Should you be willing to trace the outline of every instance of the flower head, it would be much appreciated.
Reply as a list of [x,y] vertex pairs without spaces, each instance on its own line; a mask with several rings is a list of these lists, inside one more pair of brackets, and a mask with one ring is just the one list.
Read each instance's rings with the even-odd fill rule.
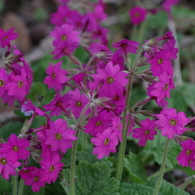
[[129,16],[130,14],[131,21],[133,25],[137,25],[144,21],[146,18],[147,10],[141,7],[136,7],[132,8],[129,12]]
[[160,114],[158,114],[156,115],[159,120],[156,121],[156,123],[161,131],[163,136],[167,136],[168,139],[172,139],[174,136],[175,135],[180,135],[184,133],[187,129],[183,126],[186,125],[189,121],[189,120],[186,116],[184,112],[181,112],[177,113],[176,109],[172,108],[168,108],[161,111]]

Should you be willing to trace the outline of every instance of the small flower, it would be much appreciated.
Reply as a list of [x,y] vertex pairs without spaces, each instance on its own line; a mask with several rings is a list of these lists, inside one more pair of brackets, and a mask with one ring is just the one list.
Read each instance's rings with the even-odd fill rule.
[[16,168],[18,168],[21,164],[22,163],[18,162],[13,163],[7,159],[7,155],[0,153],[0,174],[2,174],[2,177],[7,180],[8,180],[10,175],[16,175]]
[[7,159],[11,161],[14,163],[21,159],[25,160],[29,155],[30,157],[30,152],[25,148],[28,148],[30,144],[25,138],[21,139],[18,138],[15,134],[11,134],[11,135],[8,139],[7,143],[2,143],[1,145],[0,152],[6,154],[7,154]]
[[97,153],[98,157],[96,158],[100,159],[104,157],[105,156],[109,157],[110,152],[115,153],[116,151],[116,146],[117,146],[119,141],[118,140],[118,134],[117,132],[112,130],[112,128],[107,128],[102,134],[100,133],[97,134],[96,137],[91,138],[91,142],[96,146],[93,151],[93,154],[96,155]]
[[40,169],[36,167],[35,168],[32,172],[32,177],[30,177],[26,178],[26,180],[24,184],[27,185],[31,186],[33,192],[37,192],[40,191],[40,187],[41,187],[45,186],[45,182],[42,181],[43,173],[43,169]]
[[14,30],[14,28],[11,28],[7,31],[2,30],[4,29],[0,29],[0,46],[3,48],[5,48],[5,46],[10,46],[10,42],[11,40],[15,40],[16,39],[18,34],[13,32]]
[[61,171],[64,164],[60,162],[60,158],[58,154],[56,152],[53,157],[52,155],[49,159],[48,159],[41,161],[41,166],[44,171],[44,173],[42,179],[44,181],[50,184],[51,182],[55,182],[57,178],[60,171]]
[[51,150],[53,151],[57,151],[59,150],[63,152],[64,153],[66,152],[68,148],[72,148],[72,144],[71,141],[76,141],[77,139],[78,138],[73,135],[76,133],[74,130],[70,129],[69,130],[66,123],[67,122],[62,119],[58,119],[55,121],[50,123],[50,128],[48,131],[44,131],[46,132],[46,139],[45,144],[51,146]]
[[143,148],[146,144],[147,140],[154,140],[154,135],[158,134],[157,133],[156,129],[155,131],[156,123],[155,125],[155,120],[151,120],[148,118],[144,120],[143,120],[141,124],[141,128],[137,128],[133,130],[133,132],[132,137],[136,139],[137,139],[141,138],[140,139],[138,143],[139,146],[143,146]]
[[163,136],[167,136],[168,139],[172,139],[175,135],[180,135],[184,133],[187,130],[186,127],[184,127],[189,121],[189,120],[186,116],[184,112],[181,112],[177,113],[176,109],[172,108],[168,108],[161,111],[159,115],[158,113],[156,116],[159,120],[156,121],[156,123],[161,131]]
[[66,83],[68,79],[66,76],[67,75],[67,71],[63,69],[60,68],[62,64],[62,61],[59,61],[59,62],[54,65],[53,66],[50,62],[50,66],[46,69],[46,73],[50,75],[45,77],[47,78],[44,79],[44,84],[48,84],[48,88],[52,88],[52,87],[56,90],[61,90],[62,88],[62,84]]
[[144,21],[145,21],[147,12],[147,10],[141,7],[136,7],[132,8],[129,12],[129,16],[130,14],[131,21],[133,25],[137,25]]
[[[190,161],[195,161],[194,154],[195,156],[195,141],[191,139],[189,139],[187,140],[182,142],[181,145],[182,149],[183,149],[180,153],[177,158],[179,164],[183,166],[184,168],[184,166],[188,166],[190,165]],[[193,169],[194,171],[195,167],[193,167]]]

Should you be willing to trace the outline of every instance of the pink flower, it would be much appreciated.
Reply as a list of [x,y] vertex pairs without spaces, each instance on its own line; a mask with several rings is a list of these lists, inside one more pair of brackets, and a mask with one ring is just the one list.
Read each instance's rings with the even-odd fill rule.
[[31,166],[29,167],[25,167],[20,170],[18,174],[20,177],[21,175],[21,178],[25,180],[32,177],[32,171],[36,170],[34,169],[36,168]]
[[151,69],[154,76],[159,76],[163,73],[161,72],[167,72],[169,76],[173,77],[173,71],[172,64],[170,60],[172,55],[172,51],[171,53],[170,50],[162,50],[158,52],[157,52],[153,59],[152,59],[150,63],[151,63]]
[[116,43],[114,43],[111,45],[115,48],[120,48],[116,51],[120,53],[122,52],[126,55],[124,56],[127,56],[127,52],[131,53],[135,53],[136,55],[137,51],[136,50],[138,49],[138,45],[141,44],[135,41],[132,41],[125,39],[122,40]]
[[13,32],[14,30],[14,28],[10,28],[9,30],[5,31],[2,29],[0,29],[0,46],[3,48],[5,48],[5,46],[10,46],[10,42],[11,40],[15,40],[16,39],[18,34]]
[[176,109],[172,108],[168,108],[161,111],[159,115],[158,113],[156,116],[159,120],[156,121],[156,123],[161,131],[163,136],[167,136],[168,139],[172,139],[175,135],[180,135],[184,133],[187,129],[183,126],[186,125],[189,121],[189,120],[186,116],[184,112],[181,112],[177,113]]
[[13,163],[8,160],[6,156],[7,156],[7,155],[0,153],[0,174],[2,174],[2,177],[7,180],[8,180],[10,175],[16,175],[16,168],[18,168],[21,164],[22,163],[18,162]]
[[49,159],[42,161],[41,162],[41,166],[44,171],[44,173],[42,179],[44,181],[50,184],[51,182],[55,182],[57,178],[60,171],[61,171],[64,164],[60,162],[60,158],[58,154],[56,152],[53,157],[52,155]]
[[129,16],[130,14],[131,21],[133,25],[137,25],[144,21],[145,21],[147,12],[147,10],[141,7],[136,7],[132,8],[129,12]]
[[53,42],[53,44],[55,47],[61,42],[67,41],[68,40],[76,42],[79,42],[80,40],[79,36],[79,32],[74,30],[73,31],[74,27],[74,26],[67,24],[63,24],[65,25],[60,26],[62,27],[56,26],[54,29],[50,34],[51,36],[55,38]]
[[70,91],[69,94],[73,96],[71,98],[70,105],[68,107],[69,110],[74,114],[75,118],[79,118],[81,113],[81,112],[85,106],[86,106],[89,101],[85,94],[81,94],[78,88],[77,87],[74,91]]
[[113,66],[112,62],[109,62],[105,68],[106,69],[97,69],[97,74],[93,75],[94,81],[89,83],[89,87],[92,89],[96,89],[99,84],[101,80],[105,81],[103,85],[100,89],[100,96],[101,94],[101,90],[104,95],[106,93],[110,95],[116,94],[116,93],[119,89],[120,91],[122,87],[125,87],[128,82],[128,79],[126,78],[128,75],[127,73],[120,71],[120,69],[119,65],[117,65]]
[[96,137],[91,138],[91,142],[96,146],[93,151],[93,154],[96,155],[97,153],[98,157],[96,158],[100,159],[104,157],[105,156],[109,157],[110,152],[115,153],[116,151],[116,146],[117,146],[119,141],[118,140],[118,133],[112,130],[112,128],[107,128],[102,134],[100,133],[97,134]]
[[15,134],[11,134],[11,135],[8,139],[7,143],[2,143],[1,145],[0,152],[6,154],[7,154],[7,160],[13,161],[11,162],[14,163],[21,159],[25,160],[29,155],[30,157],[30,152],[25,148],[28,148],[30,144],[25,138],[21,139],[18,138]]
[[156,100],[158,105],[160,106],[166,97],[169,98],[170,98],[170,93],[171,89],[173,89],[174,88],[173,83],[173,81],[166,72],[163,72],[159,77],[159,79],[160,81],[152,85],[152,88],[150,94],[157,98]]
[[46,73],[50,75],[45,77],[47,78],[44,79],[44,84],[48,84],[48,88],[52,88],[52,87],[56,90],[61,90],[63,88],[62,84],[65,84],[67,82],[68,78],[66,77],[67,73],[67,71],[63,69],[60,69],[61,65],[62,65],[62,61],[59,61],[59,62],[54,65],[53,66],[50,62],[50,66],[46,69]]
[[[183,149],[180,153],[177,158],[178,162],[178,164],[182,165],[183,167],[185,166],[189,166],[191,161],[195,161],[194,154],[195,156],[195,141],[191,139],[189,139],[187,140],[182,142],[181,145],[182,149]],[[193,167],[193,171],[195,168],[195,167]]]
[[42,181],[43,173],[43,169],[40,169],[36,167],[35,168],[32,172],[32,177],[30,177],[26,178],[26,180],[24,184],[27,185],[31,186],[33,192],[37,192],[40,191],[40,187],[41,187],[45,186],[45,182]]
[[0,97],[3,97],[6,91],[5,88],[5,84],[6,86],[8,76],[5,70],[6,69],[1,68],[3,69],[0,69]]
[[59,93],[57,93],[53,100],[48,104],[42,107],[45,109],[45,112],[50,111],[51,111],[50,116],[60,116],[62,111],[65,111],[63,112],[67,113],[66,107],[67,108],[70,104],[71,95],[66,94],[61,97]]
[[65,121],[62,119],[58,119],[55,121],[50,123],[50,129],[46,131],[46,139],[45,144],[51,146],[51,150],[53,151],[57,151],[59,150],[63,152],[64,154],[67,150],[67,149],[72,147],[72,141],[76,141],[77,139],[78,138],[73,135],[76,133],[74,130],[70,129],[68,129],[66,121]]
[[167,12],[171,11],[172,6],[178,4],[180,0],[164,0],[163,5],[163,9],[164,7],[165,11],[169,11]]
[[25,97],[27,93],[27,85],[28,83],[25,70],[23,68],[21,71],[21,75],[17,75],[13,73],[9,76],[8,82],[5,87],[5,88],[8,92],[9,97],[10,96],[14,96],[15,98],[15,99],[19,100],[23,100]]
[[111,126],[112,122],[111,117],[112,119],[112,114],[107,112],[108,111],[103,111],[101,112],[100,112],[98,116],[91,118],[88,120],[88,124],[85,125],[85,133],[89,133],[93,136],[94,136],[98,133],[101,133],[106,129]]
[[154,135],[158,134],[157,133],[156,129],[155,131],[156,123],[155,125],[155,120],[151,120],[148,118],[146,118],[146,119],[142,121],[141,126],[141,128],[137,128],[133,130],[133,132],[132,137],[136,139],[137,139],[141,138],[140,139],[138,143],[139,146],[143,146],[143,148],[146,144],[147,140],[154,140]]

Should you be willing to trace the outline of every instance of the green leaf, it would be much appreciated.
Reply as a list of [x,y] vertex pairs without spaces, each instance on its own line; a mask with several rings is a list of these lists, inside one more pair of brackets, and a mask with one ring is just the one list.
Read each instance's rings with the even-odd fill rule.
[[[163,163],[162,162],[163,155],[165,143],[167,138],[162,136],[160,133],[154,137],[156,138],[152,141],[147,143],[143,150],[143,153],[146,154],[153,154],[154,156],[155,161],[159,164]],[[166,165],[170,168],[172,168],[176,165],[178,164],[176,158],[180,152],[181,150],[180,146],[176,144],[174,140],[170,140],[167,157],[166,161]]]
[[[165,180],[163,180],[161,184],[161,186],[159,190],[160,193],[164,195],[177,195],[179,194],[181,189],[168,182]],[[149,186],[155,188],[157,180],[157,178],[151,178],[151,180],[146,184]],[[190,194],[184,191],[182,195],[188,195]]]
[[[96,162],[96,163],[91,165],[89,164],[85,161],[80,161],[79,165],[76,166],[76,180],[75,185],[76,195],[119,195],[118,191],[117,193],[119,183],[117,179],[113,177],[110,178],[111,172],[111,171],[109,167],[106,163],[100,163]],[[66,181],[69,181],[69,175],[67,171],[68,170],[63,170],[64,176],[66,179]]]
[[[132,184],[126,183],[122,183],[120,189],[121,194],[119,195],[152,195],[154,190],[154,188],[152,187],[141,184],[133,183]],[[164,194],[158,193],[158,195],[162,195]]]
[[10,122],[4,125],[0,128],[0,136],[4,138],[5,140],[13,133],[17,135],[21,132],[21,129],[23,125],[23,123],[19,122]]
[[147,179],[146,172],[144,168],[144,165],[140,159],[138,155],[131,153],[129,153],[131,154],[126,157],[128,158],[125,158],[125,164],[124,168],[128,171],[130,178],[130,182],[135,183],[143,183],[143,179],[145,182]]
[[48,89],[46,92],[46,93],[43,99],[43,104],[45,105],[51,102],[53,99],[56,93],[53,89]]
[[0,186],[1,184],[0,190],[0,194],[2,195],[6,194],[4,195],[9,195],[7,194],[11,195],[12,193],[12,183],[7,180],[3,179],[0,175]]

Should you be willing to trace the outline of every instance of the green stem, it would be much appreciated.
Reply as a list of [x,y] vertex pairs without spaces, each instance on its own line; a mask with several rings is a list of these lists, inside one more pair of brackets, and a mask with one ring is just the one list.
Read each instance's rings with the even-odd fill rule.
[[170,139],[166,139],[168,140],[166,141],[164,150],[163,159],[160,170],[160,172],[157,183],[155,189],[153,193],[153,195],[157,195],[159,191],[163,177],[165,166],[166,159],[168,151],[168,147],[169,145]]
[[193,175],[192,177],[191,177],[185,181],[185,182],[182,187],[179,195],[182,195],[184,191],[184,190],[189,182],[189,181],[194,179]]
[[24,184],[24,180],[22,179],[21,178],[19,185],[18,195],[22,195],[23,193]]
[[[75,180],[75,163],[76,159],[77,145],[78,139],[77,139],[73,144],[72,152],[71,157],[71,165],[70,169],[71,167],[70,174],[70,193],[71,195],[75,195],[74,178]],[[89,107],[90,105],[90,103],[88,103],[84,108],[81,113],[80,116],[79,120],[78,121],[76,133],[75,137],[76,136],[78,138],[79,132],[79,130],[80,132],[79,127],[82,126],[83,121],[85,117],[85,113]]]
[[[159,171],[157,172],[156,172],[148,177],[148,181],[149,180],[153,177],[156,177],[160,175],[160,171]],[[172,170],[173,169],[168,167],[164,169],[164,173],[168,172]]]
[[13,176],[12,177],[13,191],[13,195],[17,195],[17,175]]
[[[126,122],[127,114],[129,106],[131,91],[132,86],[133,82],[133,77],[131,74],[129,77],[129,81],[127,89],[126,105],[126,109],[124,110],[123,119],[123,125],[122,138],[122,142],[120,143],[119,150],[118,158],[117,162],[116,177],[119,181],[121,181],[123,169],[124,156],[125,154],[126,144],[128,129],[128,125],[126,125]],[[136,69],[138,60],[139,60],[144,49],[144,46],[146,45],[143,45],[136,57],[135,61],[132,68],[132,73],[131,71],[132,75]],[[129,125],[131,124],[129,123],[128,123]]]
[[[72,152],[71,157],[70,177],[70,193],[71,195],[75,195],[75,189],[74,184],[75,180],[74,182],[75,176],[75,163],[76,159],[77,145],[77,141],[79,140],[77,139],[73,144]],[[79,129],[77,127],[76,135],[74,135],[78,138],[78,137],[79,133]]]

